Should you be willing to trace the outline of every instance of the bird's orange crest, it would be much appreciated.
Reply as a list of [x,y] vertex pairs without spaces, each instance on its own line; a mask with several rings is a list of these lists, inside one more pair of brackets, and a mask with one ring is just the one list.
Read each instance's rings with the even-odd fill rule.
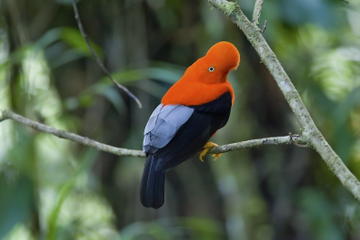
[[230,92],[234,102],[234,91],[230,83],[227,79],[227,74],[232,70],[236,69],[240,62],[240,54],[236,47],[231,42],[222,41],[215,44],[207,51],[206,55],[200,58],[187,68],[183,75],[167,92],[162,99],[162,104],[166,105],[173,104],[179,104],[191,106],[192,105],[200,105],[214,100],[226,92]]

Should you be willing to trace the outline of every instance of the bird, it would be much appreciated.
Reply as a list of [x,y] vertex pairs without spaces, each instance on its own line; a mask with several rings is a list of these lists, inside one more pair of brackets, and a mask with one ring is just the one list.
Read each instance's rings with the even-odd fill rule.
[[[171,86],[162,98],[160,103],[154,110],[149,118],[144,130],[143,149],[146,155],[146,159],[141,182],[140,193],[140,199],[143,207],[158,209],[164,204],[165,176],[167,171],[199,153],[199,158],[203,161],[208,152],[218,144],[208,141],[215,133],[227,123],[235,97],[234,90],[227,78],[229,72],[237,69],[240,63],[240,54],[235,45],[227,41],[220,41],[211,46],[206,53],[187,68],[181,78]],[[216,159],[220,154],[213,154]]]

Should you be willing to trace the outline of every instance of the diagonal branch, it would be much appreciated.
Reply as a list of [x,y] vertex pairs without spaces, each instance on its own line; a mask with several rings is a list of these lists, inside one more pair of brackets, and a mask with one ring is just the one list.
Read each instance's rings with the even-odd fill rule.
[[136,102],[139,108],[142,108],[142,104],[141,102],[129,89],[115,81],[111,74],[105,66],[104,64],[92,46],[91,46],[89,38],[84,29],[80,16],[76,2],[76,0],[72,0],[72,4],[75,16],[75,19],[77,23],[80,32],[85,41],[87,46],[97,63],[105,74],[116,86],[122,90],[131,98]]
[[242,30],[249,41],[257,52],[261,59],[268,69],[282,92],[291,109],[295,115],[301,127],[303,137],[319,154],[331,170],[348,190],[353,194],[356,199],[360,201],[360,182],[345,165],[340,157],[333,150],[315,124],[302,100],[300,96],[283,67],[263,36],[258,27],[247,18],[237,3],[224,0],[208,0],[214,7],[220,10],[230,18],[232,22],[238,26],[240,30]]
[[[116,147],[99,142],[83,136],[62,130],[57,129],[22,116],[11,111],[6,110],[1,112],[0,122],[4,120],[10,119],[17,122],[41,132],[51,134],[60,138],[66,139],[82,144],[86,146],[92,147],[98,150],[110,153],[115,155],[122,156],[145,157],[145,153],[143,151]],[[298,135],[291,135],[287,136],[274,137],[255,139],[234,143],[224,145],[213,148],[209,153],[223,153],[236,150],[247,148],[256,147],[264,145],[276,145],[293,144],[299,146],[306,146],[306,143],[302,137]]]

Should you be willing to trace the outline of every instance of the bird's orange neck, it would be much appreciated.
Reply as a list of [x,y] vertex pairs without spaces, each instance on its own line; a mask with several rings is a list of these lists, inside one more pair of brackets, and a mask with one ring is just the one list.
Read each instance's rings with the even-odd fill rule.
[[173,85],[167,92],[162,99],[161,103],[165,105],[172,105],[179,104],[188,106],[199,105],[207,103],[212,101],[216,99],[226,92],[230,93],[232,97],[232,102],[234,102],[234,98],[235,96],[234,91],[229,81],[225,81],[220,83],[208,84],[198,81],[182,81],[181,79]]

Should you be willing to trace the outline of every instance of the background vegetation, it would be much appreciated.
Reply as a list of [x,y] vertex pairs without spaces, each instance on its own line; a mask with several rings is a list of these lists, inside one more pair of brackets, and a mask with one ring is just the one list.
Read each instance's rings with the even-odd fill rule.
[[[166,205],[158,211],[143,208],[139,202],[138,192],[144,159],[124,157],[120,158],[37,132],[10,121],[0,123],[0,240],[37,239],[130,239],[243,239],[360,240],[360,205],[342,186],[313,151],[292,146],[269,146],[224,154],[220,160],[203,163],[196,160],[190,160],[168,173]],[[242,33],[220,13],[212,9],[205,0],[156,0],[150,1],[134,0],[80,1],[79,8],[84,26],[96,49],[118,82],[127,85],[142,100],[144,108],[140,109],[105,77],[91,55],[77,28],[70,0],[43,1],[37,0],[2,0],[0,4],[0,109],[10,109],[46,124],[78,133],[112,145],[140,149],[143,129],[148,117],[167,88],[181,76],[183,70],[217,41],[227,40],[237,44],[242,56],[240,68],[230,77],[238,95],[229,122],[214,140],[221,144],[258,137],[284,135],[297,130],[297,124],[275,83]],[[330,0],[269,0],[264,3],[261,21],[267,20],[266,37],[290,75],[318,125],[333,147],[359,179],[360,172],[360,3]],[[241,5],[247,14],[251,15],[253,0],[240,0]]]

